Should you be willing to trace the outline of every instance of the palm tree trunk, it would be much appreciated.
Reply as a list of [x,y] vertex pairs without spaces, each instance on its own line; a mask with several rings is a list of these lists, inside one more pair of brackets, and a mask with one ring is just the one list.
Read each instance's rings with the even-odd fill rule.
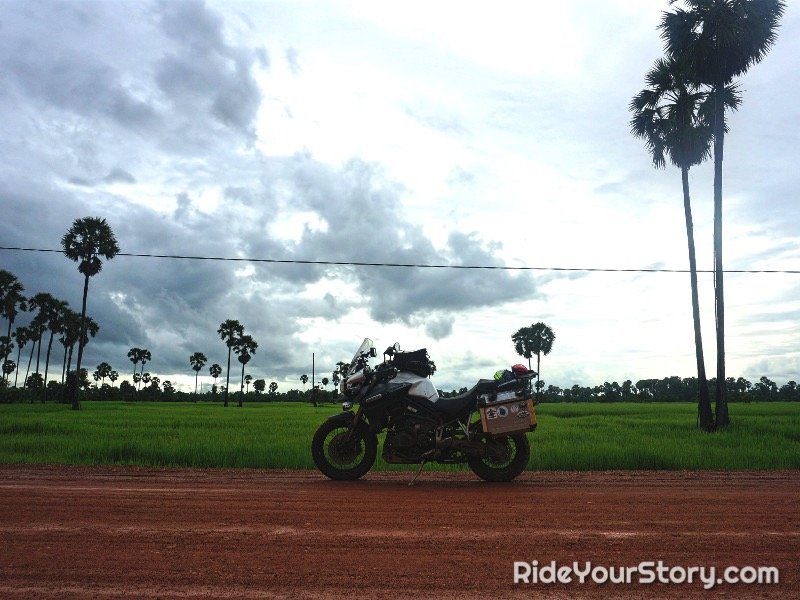
[[80,403],[78,395],[79,384],[84,345],[84,341],[86,325],[86,311],[88,291],[89,281],[89,275],[85,275],[85,280],[82,303],[81,324],[78,342],[78,354],[76,364],[76,376],[71,387],[71,401],[73,410],[80,410]]
[[45,371],[44,376],[44,394],[42,398],[42,403],[46,402],[47,396],[47,381],[49,366],[49,364],[54,334],[51,330],[51,334],[46,355]]
[[[11,331],[13,323],[13,319],[8,316],[8,325],[7,338],[10,344],[11,340]],[[8,375],[5,374],[4,368],[2,374],[0,374],[0,378],[6,380],[6,386],[8,382]],[[3,366],[7,365],[8,360],[8,356],[6,356],[3,361]]]
[[242,407],[243,403],[244,385],[244,375],[245,365],[246,364],[242,363],[241,382],[240,389],[240,393],[238,403],[238,407]]
[[195,389],[194,393],[195,399],[194,397],[195,403],[197,400],[197,391],[198,379],[199,371],[200,370],[196,371]]
[[724,107],[723,96],[724,86],[718,84],[715,88],[714,144],[714,227],[715,291],[716,336],[717,354],[717,375],[715,400],[716,404],[716,425],[717,429],[728,426],[729,420],[726,393],[725,346],[724,321],[724,295],[722,249],[722,171],[724,140]]
[[18,376],[20,369],[20,362],[21,356],[22,346],[18,345],[18,351],[17,368],[15,371],[15,381],[14,386],[16,389],[18,381]]
[[228,406],[229,381],[230,369],[230,363],[232,347],[230,345],[229,347],[228,360],[227,364],[226,379],[226,385],[224,399],[224,407]]
[[32,361],[33,354],[36,346],[36,340],[32,340],[32,345],[31,352],[29,358],[28,364],[26,370],[25,380],[23,382],[23,387],[25,387],[27,383],[27,381],[29,374]]
[[67,358],[68,348],[65,344],[64,347],[64,354],[62,364],[62,375],[61,382],[63,388],[66,374]]
[[699,307],[699,301],[695,247],[688,175],[689,169],[685,167],[682,170],[682,178],[686,227],[689,257],[693,321],[695,341],[696,362],[699,387],[698,412],[699,426],[706,431],[714,431],[714,417],[712,412],[704,362],[704,356],[701,331]]

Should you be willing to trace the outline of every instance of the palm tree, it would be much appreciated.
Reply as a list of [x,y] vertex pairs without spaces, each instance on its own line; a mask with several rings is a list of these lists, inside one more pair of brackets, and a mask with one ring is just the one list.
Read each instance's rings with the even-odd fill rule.
[[[3,361],[3,366],[8,362],[8,356],[13,352],[14,344],[11,337],[7,336],[0,336],[0,357]],[[5,372],[0,377],[0,382],[5,383]]]
[[[89,278],[99,273],[102,267],[100,256],[110,261],[120,250],[113,232],[105,219],[93,217],[86,217],[81,219],[76,219],[61,240],[64,253],[69,259],[79,263],[78,270],[85,276],[84,285],[81,318],[81,328],[78,343],[78,355],[76,363],[76,371],[80,374],[84,345],[84,337]],[[77,386],[71,386],[70,395],[73,410],[80,410]]]
[[725,129],[725,93],[732,82],[765,57],[777,39],[777,30],[785,8],[784,0],[685,0],[686,9],[680,8],[664,13],[659,27],[669,56],[688,63],[692,79],[711,88],[713,101],[714,163],[714,257],[717,366],[715,396],[717,429],[729,425],[726,391],[724,322],[725,315],[722,252],[722,170]]
[[537,379],[536,387],[538,395],[541,386],[540,375],[540,363],[541,355],[548,355],[552,349],[552,346],[555,339],[555,335],[552,329],[542,322],[538,322],[528,327],[520,328],[512,337],[515,347],[516,352],[520,355],[528,359],[530,370],[531,366],[531,358],[534,353],[537,357],[537,369],[536,371]]
[[244,328],[237,320],[228,319],[221,324],[217,332],[228,348],[228,360],[226,374],[226,382],[224,400],[224,406],[228,407],[228,394],[230,370],[230,363],[231,353],[237,339],[243,334]]
[[216,382],[217,378],[221,375],[222,371],[221,366],[215,362],[210,368],[210,374],[214,380],[213,387],[214,392],[216,392]]
[[8,384],[8,380],[11,373],[15,372],[17,365],[15,361],[11,360],[7,360],[3,363],[2,368],[3,376],[5,377],[6,385]]
[[94,375],[96,380],[101,380],[101,385],[103,385],[106,377],[109,377],[113,369],[109,363],[102,361],[97,367]]
[[245,387],[246,393],[249,393],[249,385],[252,383],[253,379],[252,375],[248,374],[244,376]]
[[236,340],[233,350],[238,356],[238,360],[242,365],[242,372],[240,394],[237,406],[242,407],[242,402],[244,390],[244,375],[245,365],[250,361],[252,353],[253,355],[258,347],[257,342],[249,335],[240,335]]
[[[147,349],[140,349],[140,353],[139,357],[141,364],[141,368],[140,375],[144,375],[144,368],[147,363],[151,361],[152,357],[150,351]],[[142,378],[142,382],[146,384],[148,382],[143,379]]]
[[[698,419],[700,427],[708,432],[714,429],[714,422],[704,363],[704,357],[700,321],[696,259],[688,173],[691,167],[701,163],[710,156],[710,147],[713,136],[713,124],[709,114],[709,95],[697,85],[690,82],[686,64],[673,59],[659,59],[645,77],[648,87],[635,96],[630,104],[632,134],[645,140],[655,168],[665,168],[667,156],[673,165],[681,169],[683,196],[689,258],[692,307],[699,390]],[[726,95],[726,105],[735,109],[739,102],[738,92],[731,86]]]
[[24,287],[12,273],[6,270],[0,270],[0,314],[8,320],[7,337],[11,339],[11,331],[18,312],[27,310],[26,298],[23,295]]
[[271,394],[275,394],[278,388],[278,386],[277,382],[273,381],[269,384],[269,391]]
[[56,334],[61,334],[66,324],[67,315],[69,311],[67,302],[53,298],[47,307],[47,326],[50,331],[50,335],[47,350],[46,356],[44,377],[45,385],[43,401],[47,400],[47,383],[49,368],[49,363],[51,355],[53,341]]
[[305,390],[305,386],[308,380],[309,379],[307,374],[302,374],[304,375],[301,375],[300,379],[303,384],[304,388],[304,392]]
[[115,382],[119,377],[119,373],[115,370],[111,370],[108,374],[108,376],[111,382],[112,387]]
[[137,347],[133,347],[128,351],[127,356],[134,366],[134,376],[137,372],[137,366],[141,358],[142,349]]
[[195,402],[197,399],[197,384],[199,372],[203,367],[206,363],[208,359],[202,352],[196,352],[189,357],[189,361],[192,368],[196,372],[195,389]]

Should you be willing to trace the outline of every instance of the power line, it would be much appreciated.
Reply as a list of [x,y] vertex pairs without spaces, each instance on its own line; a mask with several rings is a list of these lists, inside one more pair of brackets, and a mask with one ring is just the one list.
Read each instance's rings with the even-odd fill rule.
[[[555,267],[476,265],[430,264],[351,261],[336,261],[234,257],[225,257],[182,255],[139,253],[118,253],[117,256],[148,258],[212,261],[258,263],[334,266],[383,267],[476,270],[532,271],[627,273],[689,273],[689,269],[645,268],[599,268]],[[741,274],[800,274],[800,270],[741,269],[723,270],[724,273]],[[0,246],[0,250],[51,253],[64,253],[64,250],[54,249]],[[712,269],[698,269],[697,273],[714,273]]]

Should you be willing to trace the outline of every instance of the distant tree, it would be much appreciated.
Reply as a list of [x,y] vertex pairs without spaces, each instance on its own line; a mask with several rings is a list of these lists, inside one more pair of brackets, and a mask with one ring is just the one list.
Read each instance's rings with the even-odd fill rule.
[[[144,368],[146,364],[152,360],[151,352],[147,349],[140,349],[140,357],[141,367],[140,374],[144,376]],[[147,380],[146,382],[143,377],[141,382],[147,384]]]
[[216,382],[217,378],[221,375],[222,371],[221,366],[216,363],[211,365],[209,370],[211,377],[212,375],[213,381],[212,391],[215,395],[217,386]]
[[142,379],[142,375],[138,372],[134,372],[132,379],[136,390],[138,391],[139,387],[139,385]]
[[302,375],[301,375],[300,379],[304,387],[304,392],[305,390],[305,386],[309,378],[308,375],[304,374]]
[[175,390],[171,381],[169,380],[165,380],[162,385],[164,394],[170,397],[173,393],[174,395]]
[[329,380],[327,377],[323,377],[321,381],[323,388],[326,388],[329,382]]
[[240,335],[237,339],[233,347],[233,351],[237,354],[238,361],[242,364],[240,393],[237,406],[241,407],[242,405],[244,391],[245,367],[258,347],[258,343],[249,335]]
[[777,30],[786,5],[782,0],[687,0],[685,9],[681,7],[664,13],[659,27],[669,56],[689,65],[690,79],[710,87],[713,101],[714,173],[714,210],[715,302],[717,354],[716,399],[716,428],[726,427],[729,423],[725,366],[723,265],[722,256],[722,170],[724,139],[727,127],[725,116],[725,90],[739,77],[765,57],[777,39]]
[[[69,259],[79,263],[78,269],[84,276],[84,286],[81,316],[81,331],[78,342],[78,355],[76,363],[76,370],[80,373],[84,346],[84,337],[89,278],[99,273],[102,267],[100,256],[108,260],[112,259],[120,250],[113,232],[105,219],[90,217],[76,219],[61,240],[62,247],[65,255]],[[77,388],[72,387],[69,394],[73,410],[80,410],[80,405]]]
[[149,372],[145,372],[140,375],[140,382],[146,386],[150,383],[151,379],[151,375]]
[[[1,358],[4,366],[8,361],[8,357],[13,351],[14,347],[14,343],[10,336],[0,336],[0,360]],[[5,371],[3,371],[3,375],[0,381],[3,385],[7,385]],[[9,373],[14,371],[12,369]]]
[[105,378],[109,377],[113,369],[109,363],[103,361],[98,365],[94,374],[96,381],[100,379],[103,384],[105,383]]
[[264,379],[258,379],[253,382],[254,388],[254,389],[258,395],[264,392],[266,388],[266,383]]
[[[6,335],[10,340],[12,328],[19,311],[23,311],[27,310],[27,305],[25,296],[23,295],[24,287],[18,280],[16,276],[7,270],[0,270],[0,315],[7,319],[8,322]],[[4,362],[8,360],[6,355]]]
[[137,347],[133,347],[128,351],[127,356],[134,366],[134,379],[137,374],[137,366],[141,359],[142,353],[142,349]]
[[119,378],[119,373],[115,370],[111,370],[108,375],[109,378],[112,383],[112,387],[114,382]]
[[189,357],[189,361],[192,369],[196,372],[195,381],[195,402],[197,398],[197,392],[198,376],[200,371],[206,363],[208,359],[202,352],[195,352]]
[[[43,378],[41,374],[37,372],[34,372],[27,377],[25,385],[26,389],[35,390],[42,388],[44,384]],[[33,402],[33,396],[31,396],[30,402]]]
[[221,324],[217,332],[222,340],[228,348],[228,358],[226,374],[226,381],[224,397],[224,406],[228,407],[228,395],[230,372],[230,366],[231,352],[239,337],[243,335],[244,329],[241,323],[237,320],[228,319]]
[[269,385],[269,392],[274,395],[277,391],[278,387],[278,384],[274,381],[272,381]]
[[534,354],[537,356],[537,391],[541,386],[539,385],[540,377],[540,363],[541,355],[547,355],[551,352],[553,343],[555,339],[555,335],[552,329],[542,322],[538,322],[527,327],[522,327],[512,335],[512,340],[514,344],[516,352],[523,357],[528,359],[529,369],[531,368],[531,359]]
[[13,373],[16,369],[16,362],[12,360],[4,360],[2,367],[2,371],[5,378],[6,385],[8,385],[8,381],[11,373]]
[[248,374],[244,377],[245,388],[247,393],[249,393],[249,385],[252,383],[253,379],[252,375]]

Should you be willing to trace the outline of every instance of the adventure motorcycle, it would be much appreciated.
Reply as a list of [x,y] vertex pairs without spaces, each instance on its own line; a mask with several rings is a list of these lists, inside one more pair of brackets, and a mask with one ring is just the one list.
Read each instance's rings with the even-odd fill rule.
[[428,377],[431,373],[427,351],[401,352],[398,343],[386,350],[383,363],[372,369],[368,360],[378,355],[370,339],[365,339],[354,356],[339,388],[347,399],[342,406],[343,412],[327,419],[315,432],[311,448],[314,462],[322,473],[335,480],[356,480],[368,472],[376,460],[379,433],[386,431],[381,455],[388,464],[420,464],[420,471],[426,462],[451,463],[467,463],[472,471],[487,482],[512,481],[526,468],[531,449],[525,432],[535,430],[536,420],[531,392],[531,379],[536,373],[516,364],[511,371],[498,372],[494,380],[481,380],[465,394],[449,398],[441,397]]

